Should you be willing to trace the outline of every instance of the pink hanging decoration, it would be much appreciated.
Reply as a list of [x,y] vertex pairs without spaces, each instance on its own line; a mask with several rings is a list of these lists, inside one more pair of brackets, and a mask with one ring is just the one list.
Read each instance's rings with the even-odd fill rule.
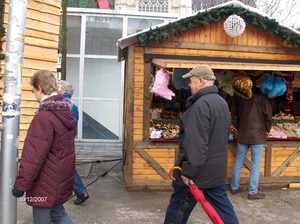
[[170,77],[168,73],[164,70],[166,69],[161,68],[161,69],[157,71],[155,79],[154,84],[150,92],[152,93],[168,100],[172,100],[172,97],[176,95],[168,88],[168,86]]
[[109,5],[108,0],[95,0],[95,2],[98,8],[101,9],[110,9]]

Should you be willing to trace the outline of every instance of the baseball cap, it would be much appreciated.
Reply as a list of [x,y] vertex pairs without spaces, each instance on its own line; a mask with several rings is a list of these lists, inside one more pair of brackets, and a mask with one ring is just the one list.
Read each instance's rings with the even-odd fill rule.
[[208,80],[216,80],[216,77],[215,77],[213,72],[209,65],[198,65],[197,66],[193,68],[190,72],[182,76],[184,78],[188,78],[192,76],[202,77],[203,79]]

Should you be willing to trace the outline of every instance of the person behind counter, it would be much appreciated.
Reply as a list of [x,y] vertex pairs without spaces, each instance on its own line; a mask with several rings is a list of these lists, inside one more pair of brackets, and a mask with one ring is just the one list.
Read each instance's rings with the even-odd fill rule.
[[225,183],[227,166],[227,145],[231,121],[227,102],[218,94],[218,90],[214,83],[216,78],[211,68],[207,65],[198,65],[188,73],[181,77],[190,79],[189,87],[190,86],[192,95],[187,100],[187,110],[180,119],[179,144],[179,152],[175,166],[180,166],[182,169],[182,174],[177,176],[176,181],[172,181],[173,192],[165,216],[164,224],[174,223],[175,213],[180,210],[181,201],[188,197],[189,199],[189,208],[184,213],[183,219],[180,223],[185,224],[197,202],[188,190],[188,187],[194,184],[203,191],[204,196],[217,212],[224,223],[228,223],[235,224],[239,223],[233,207],[227,196]]
[[244,160],[249,149],[251,149],[251,167],[249,180],[248,199],[250,200],[261,199],[265,199],[265,194],[258,192],[258,185],[260,173],[260,165],[264,144],[266,143],[267,135],[270,131],[272,124],[272,108],[269,100],[267,96],[261,93],[260,89],[254,86],[252,89],[253,95],[250,99],[245,99],[238,96],[234,96],[231,113],[232,115],[232,124],[238,129],[237,146],[237,153],[232,173],[231,190],[231,194],[234,195],[242,191],[239,187],[240,183],[240,175],[244,161]]

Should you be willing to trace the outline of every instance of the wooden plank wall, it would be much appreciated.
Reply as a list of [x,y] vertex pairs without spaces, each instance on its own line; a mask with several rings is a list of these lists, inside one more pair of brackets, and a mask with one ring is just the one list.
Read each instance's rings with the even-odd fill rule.
[[[300,162],[300,148],[297,141],[284,141],[274,142],[270,141],[266,143],[264,151],[262,157],[260,167],[260,185],[269,185],[284,184],[294,182],[299,182]],[[234,165],[236,150],[236,145],[233,143],[228,143],[228,157],[227,180],[227,184],[230,184],[232,171]],[[241,184],[247,184],[250,175],[251,159],[251,151],[249,150],[245,159],[244,164],[242,168],[241,175]]]
[[205,43],[213,45],[213,44],[226,45],[233,45],[238,49],[240,44],[240,46],[267,47],[287,47],[288,45],[280,40],[275,39],[272,35],[268,34],[261,30],[252,27],[247,25],[243,34],[237,37],[232,38],[225,33],[223,26],[224,20],[214,24],[210,24],[201,29],[197,28],[195,29],[191,28],[185,33],[181,36],[177,37],[174,36],[165,42],[191,43]]
[[124,129],[123,150],[123,159],[124,171],[125,169],[124,175],[125,181],[127,186],[132,187],[132,177],[133,155],[133,134],[134,106],[134,88],[135,54],[135,46],[128,46],[128,51],[126,65],[125,85],[124,106],[124,123],[125,131]]
[[297,146],[291,147],[292,146],[289,146],[285,147],[273,147],[272,152],[271,161],[272,159],[271,174],[273,174],[274,175],[282,165],[283,169],[282,172],[280,172],[279,176],[283,177],[292,176],[299,176],[300,172],[300,158],[299,153],[293,157],[296,157],[291,159],[290,159],[295,152],[297,152]]
[[[176,151],[177,143],[171,143],[165,143],[157,144],[156,147],[152,144],[142,143],[136,143],[136,146],[133,151],[132,172],[132,185],[127,186],[130,191],[147,189],[152,190],[158,189],[163,190],[168,190],[170,186],[170,179],[168,175],[166,175],[173,166],[176,158]],[[300,162],[300,147],[296,146],[277,146],[279,145],[271,147],[268,142],[262,155],[260,170],[260,185],[271,186],[286,186],[290,183],[295,182],[299,182]],[[234,143],[230,143],[228,146],[228,158],[227,179],[226,183],[229,185],[231,181],[232,170],[235,159],[236,147]],[[251,150],[247,154],[241,173],[241,184],[247,186],[249,175],[250,177],[251,157]],[[282,142],[281,144],[287,144],[287,142]],[[271,153],[267,153],[269,149]]]
[[[241,178],[248,178],[250,175],[250,169],[249,171],[251,160],[251,154],[250,150],[249,150],[246,156],[246,160],[247,160],[244,164],[241,171]],[[228,150],[228,159],[227,174],[227,178],[231,178],[233,168],[235,160],[235,155],[232,151]],[[265,160],[266,156],[265,155],[265,151],[264,151],[262,156],[261,163],[260,171],[262,175],[265,175]]]
[[144,47],[135,47],[135,54],[134,75],[134,114],[133,135],[133,141],[142,141],[143,135],[143,123],[144,101],[144,54],[145,50]]
[[271,35],[247,25],[244,33],[240,36],[233,38],[227,35],[222,27],[223,22],[218,22],[220,23],[208,25],[202,29],[195,29],[191,28],[180,37],[176,37],[174,36],[166,40],[161,44],[158,43],[151,45],[151,53],[154,54],[182,55],[187,56],[196,56],[217,57],[232,58],[255,59],[282,60],[299,60],[299,51],[292,50],[291,47],[284,42],[276,39]]
[[[60,12],[61,2],[57,0],[28,0],[27,14],[24,52],[22,86],[21,106],[20,129],[20,140],[19,144],[20,154],[22,149],[29,125],[34,115],[34,113],[38,107],[38,103],[31,92],[32,88],[29,84],[30,76],[36,71],[42,69],[46,69],[50,70],[56,74],[58,46],[60,19]],[[5,7],[4,26],[7,28],[9,4],[9,0],[5,0]],[[1,61],[2,72],[4,72],[4,61]],[[4,55],[6,51],[5,48],[5,42],[3,45],[3,51]],[[3,86],[4,77],[1,81],[0,85]]]
[[[143,158],[140,155],[137,151],[134,151],[133,156],[133,179],[136,180],[162,180],[166,179],[162,177],[149,163],[149,161],[147,161]],[[172,168],[174,163],[175,163],[175,149],[156,148],[152,149],[145,149],[145,152],[152,158],[168,173],[171,168]]]

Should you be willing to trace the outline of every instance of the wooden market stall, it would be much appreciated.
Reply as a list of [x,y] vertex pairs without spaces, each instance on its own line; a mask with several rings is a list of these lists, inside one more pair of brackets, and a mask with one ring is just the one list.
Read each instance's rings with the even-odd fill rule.
[[[275,20],[268,17],[254,9],[239,2],[233,1],[218,6],[172,22],[123,38],[118,41],[119,53],[119,61],[125,60],[124,139],[123,145],[124,171],[127,189],[131,191],[148,189],[153,190],[171,190],[171,182],[168,173],[175,161],[178,150],[178,143],[176,139],[150,139],[151,122],[154,120],[150,110],[154,101],[157,97],[150,93],[149,87],[152,83],[152,77],[158,69],[163,68],[173,75],[174,69],[183,68],[192,68],[196,65],[205,63],[209,65],[216,71],[244,71],[256,73],[268,72],[274,75],[292,78],[300,71],[300,33],[279,24]],[[300,166],[300,138],[294,137],[289,137],[285,139],[271,139],[267,141],[262,159],[260,185],[281,185],[286,186],[290,183],[299,182]],[[229,36],[222,27],[229,16],[235,14],[239,15],[246,25],[241,35],[234,37]],[[162,114],[166,109],[166,105],[182,113],[182,98],[186,99],[185,95],[181,96],[180,90],[177,96],[170,101],[166,100],[159,100],[154,104],[160,108]],[[227,183],[230,183],[231,174],[236,152],[236,144],[234,140],[228,142],[228,162]],[[246,185],[250,166],[250,152],[242,168],[241,183]],[[285,103],[275,99],[273,102],[276,113],[284,108]],[[291,108],[300,115],[299,103],[293,102]]]

